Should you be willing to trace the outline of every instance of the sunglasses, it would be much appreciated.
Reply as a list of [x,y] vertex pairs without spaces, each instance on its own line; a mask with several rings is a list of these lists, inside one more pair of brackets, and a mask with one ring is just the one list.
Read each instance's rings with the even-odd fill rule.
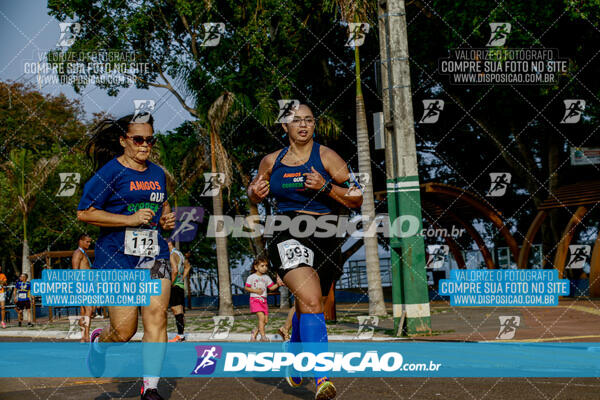
[[148,136],[146,137],[139,135],[135,135],[137,136],[127,136],[128,139],[132,139],[135,144],[139,146],[143,145],[144,141],[145,142],[150,146],[154,145],[157,141],[157,137],[152,136]]

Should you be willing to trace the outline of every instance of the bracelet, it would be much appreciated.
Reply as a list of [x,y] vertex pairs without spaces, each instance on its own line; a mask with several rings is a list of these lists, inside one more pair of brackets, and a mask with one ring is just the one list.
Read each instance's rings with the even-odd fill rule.
[[333,188],[332,184],[329,180],[320,190],[319,192],[321,192],[321,191],[325,194],[329,194]]

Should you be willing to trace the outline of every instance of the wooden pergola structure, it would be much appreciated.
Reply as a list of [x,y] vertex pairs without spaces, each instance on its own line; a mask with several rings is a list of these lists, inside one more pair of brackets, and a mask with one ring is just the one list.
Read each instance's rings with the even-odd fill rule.
[[[455,186],[437,183],[425,183],[420,185],[423,213],[423,217],[436,228],[455,223],[463,227],[477,245],[483,256],[487,268],[495,268],[493,257],[480,235],[470,222],[473,218],[482,217],[493,223],[504,238],[519,269],[529,268],[528,263],[531,247],[539,230],[551,209],[574,209],[558,244],[553,265],[558,271],[559,277],[563,278],[569,246],[583,219],[600,201],[600,180],[591,182],[582,182],[562,187],[558,189],[538,207],[538,212],[530,226],[520,248],[504,223],[501,213],[492,206],[488,201],[473,193]],[[590,262],[589,291],[591,297],[600,297],[600,231],[595,241]],[[459,247],[452,237],[446,236],[445,240],[460,269],[465,267],[465,262]],[[375,193],[375,199],[385,201],[387,196],[385,191]]]
[[[498,230],[505,240],[515,261],[519,255],[519,248],[516,241],[505,224],[501,213],[497,210],[485,199],[471,192],[452,185],[431,182],[420,185],[423,216],[434,228],[441,228],[458,224],[465,230],[477,245],[488,268],[492,269],[496,268],[493,257],[484,240],[470,222],[475,218],[482,218],[492,223]],[[451,235],[446,235],[444,239],[459,268],[466,268],[465,261],[459,246]],[[387,191],[375,192],[376,200],[386,201]]]
[[[557,248],[554,260],[554,268],[558,270],[559,278],[563,278],[569,246],[577,230],[581,225],[584,218],[600,201],[600,181],[593,181],[589,182],[582,182],[558,188],[555,192],[538,207],[538,213],[529,228],[519,254],[518,263],[518,268],[527,268],[528,261],[531,245],[544,220],[552,209],[568,208],[575,209],[571,214],[571,218],[565,227]],[[590,262],[589,293],[591,297],[600,297],[600,233],[595,241]]]

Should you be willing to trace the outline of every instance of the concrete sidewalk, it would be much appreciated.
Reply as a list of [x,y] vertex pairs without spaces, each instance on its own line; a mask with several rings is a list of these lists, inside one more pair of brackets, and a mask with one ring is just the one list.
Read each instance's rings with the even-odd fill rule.
[[[37,339],[68,340],[77,341],[81,339],[81,333],[67,336],[68,332],[55,330],[44,330],[40,331],[26,330],[5,330],[0,332],[0,342],[2,337],[11,338],[32,338]],[[193,342],[250,342],[250,334],[231,333],[225,338],[216,338],[212,337],[212,333],[186,333],[186,341]],[[348,335],[328,335],[329,341],[353,341],[358,340],[356,336]],[[372,341],[389,341],[408,340],[408,338],[399,338],[373,337]],[[271,342],[282,342],[282,338],[278,335],[269,334],[268,337]],[[142,341],[143,332],[137,332],[130,341]],[[175,334],[170,334],[168,338],[172,338]]]
[[[496,341],[501,330],[501,317],[517,317],[518,323],[512,337],[505,337],[501,340],[540,342],[549,342],[600,341],[600,301],[585,299],[562,299],[557,307],[452,307],[446,302],[431,302],[432,334],[398,338],[393,336],[393,319],[391,315],[391,304],[388,304],[388,317],[378,317],[378,324],[365,326],[360,340],[368,340],[370,330],[373,335],[372,340],[379,341],[411,340],[416,341],[465,341],[469,342]],[[216,310],[197,309],[186,312],[186,336],[188,341],[222,341],[249,342],[251,330],[256,327],[256,317],[246,308],[235,308],[234,322],[227,337],[213,335]],[[65,317],[51,322],[38,319],[36,326],[32,328],[19,328],[13,325],[6,329],[0,329],[0,338],[9,337],[36,338],[54,340],[80,340],[81,332],[79,327]],[[368,303],[358,304],[340,304],[337,308],[337,322],[328,322],[328,334],[331,341],[354,341],[360,328],[358,317],[368,315]],[[287,311],[276,309],[271,311],[267,328],[267,336],[272,341],[281,341],[280,336],[276,333],[278,328],[284,324]],[[108,326],[109,319],[93,319],[92,329]],[[167,331],[173,336],[176,331],[173,317],[169,314]],[[143,333],[143,325],[139,320],[138,331],[132,340],[141,340]]]

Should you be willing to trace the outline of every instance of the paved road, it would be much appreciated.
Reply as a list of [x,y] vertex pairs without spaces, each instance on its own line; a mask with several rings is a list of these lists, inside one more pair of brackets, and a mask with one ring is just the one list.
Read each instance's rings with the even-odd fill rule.
[[[334,381],[338,389],[338,400],[395,399],[428,400],[433,399],[477,399],[494,400],[498,399],[525,400],[551,399],[558,400],[575,399],[579,400],[596,399],[600,397],[600,380],[592,378],[560,379],[533,378],[529,379],[485,378],[454,379],[438,378],[434,379],[378,378],[339,378]],[[290,400],[299,399],[313,400],[314,396],[314,385],[312,381],[297,389],[292,389],[279,378],[247,378],[241,379],[219,378],[200,378],[196,379],[180,378],[176,379],[162,379],[159,385],[159,391],[165,398],[175,400],[212,399],[274,399]],[[54,379],[25,378],[7,379],[3,377],[0,381],[0,400],[23,400],[27,399],[50,400],[74,400],[91,399],[95,400],[120,399],[139,399],[140,381],[135,379],[96,379],[82,378]]]

